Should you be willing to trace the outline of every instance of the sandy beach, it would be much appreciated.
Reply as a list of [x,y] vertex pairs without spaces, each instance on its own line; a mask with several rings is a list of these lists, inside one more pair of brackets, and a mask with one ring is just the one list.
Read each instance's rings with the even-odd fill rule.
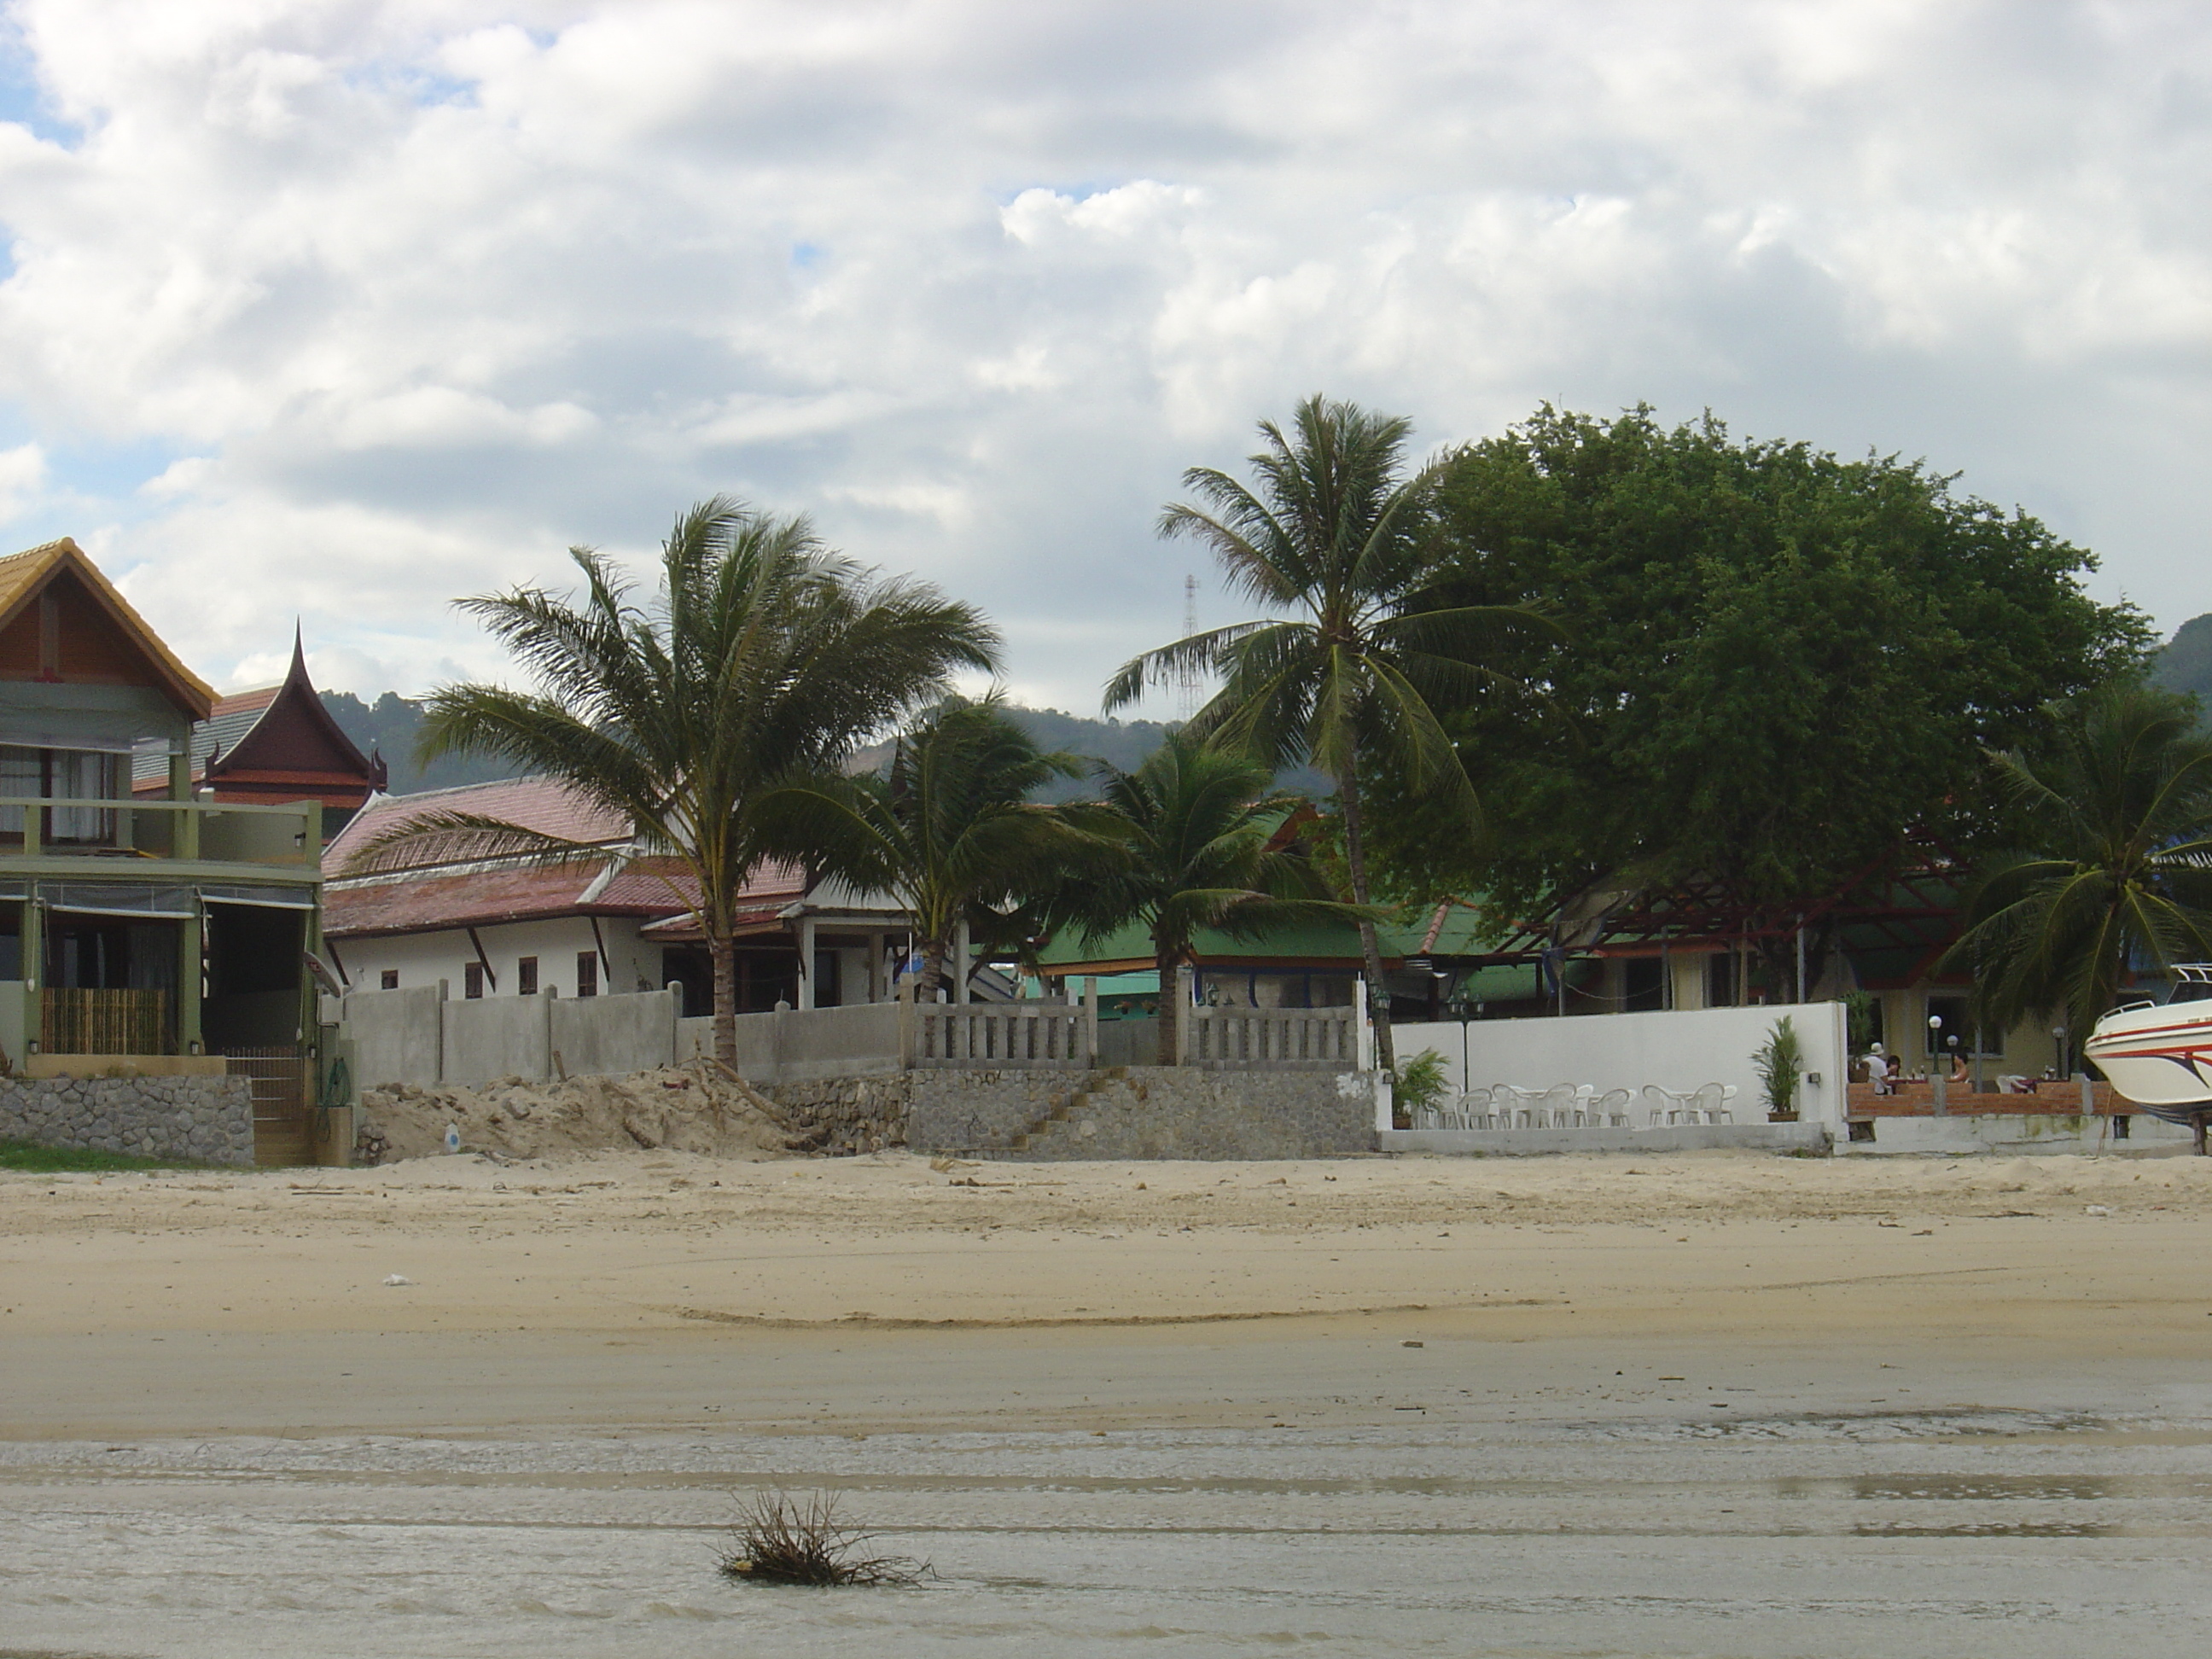
[[[1102,1349],[1229,1355],[1408,1340],[1480,1350],[1486,1373],[1527,1378],[1550,1407],[1635,1405],[1639,1376],[1790,1355],[1770,1382],[1796,1400],[1859,1404],[1883,1364],[1901,1364],[1978,1397],[2065,1377],[2191,1378],[2212,1359],[2212,1304],[2185,1264],[2201,1258],[2212,1218],[2212,1165],[2181,1158],[1824,1161],[1737,1155],[1512,1161],[1357,1159],[1288,1164],[960,1164],[940,1170],[911,1156],[744,1163],[638,1152],[536,1165],[440,1157],[371,1170],[0,1178],[0,1323],[7,1380],[0,1431],[15,1437],[428,1426],[472,1430],[544,1423],[694,1421],[708,1401],[690,1373],[750,1354],[810,1356],[787,1375],[747,1375],[740,1411],[764,1427],[836,1420],[850,1430],[1064,1422],[1088,1426],[1354,1416],[1334,1364],[1267,1364],[1264,1389],[1153,1371],[1109,1386],[1066,1359]],[[467,1354],[460,1373],[429,1356]]]
[[[440,1157],[362,1170],[0,1178],[0,1650],[115,1655],[568,1653],[703,1659],[744,1638],[796,1654],[1231,1652],[1291,1642],[1327,1653],[1721,1654],[2078,1655],[2125,1635],[2138,1654],[2200,1652],[2212,1625],[2197,1575],[2212,1491],[2212,1304],[2197,1267],[2212,1235],[2212,1164],[2177,1158],[1825,1161],[1747,1155],[1237,1164],[951,1164],[902,1156],[736,1162],[642,1152],[535,1165]],[[708,1564],[732,1492],[769,1485],[838,1490],[940,1575],[906,1600],[769,1601],[716,1583]]]

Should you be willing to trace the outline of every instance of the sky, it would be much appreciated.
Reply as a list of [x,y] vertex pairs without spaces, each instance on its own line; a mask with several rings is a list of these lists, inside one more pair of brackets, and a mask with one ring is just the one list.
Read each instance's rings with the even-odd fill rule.
[[1316,391],[1410,416],[1425,451],[1497,433],[1540,404],[1723,417],[1737,434],[1926,459],[1970,493],[2032,512],[2103,559],[2092,591],[2138,603],[2166,630],[2212,606],[2201,534],[2212,495],[2212,7],[1945,0],[1338,3],[772,3],[770,0],[20,0],[0,7],[0,544],[75,536],[185,659],[224,690],[276,678],[300,620],[319,684],[368,696],[501,672],[501,657],[451,600],[520,582],[566,586],[574,543],[644,562],[679,508],[719,490],[811,518],[847,553],[981,604],[1005,631],[1012,696],[1089,714],[1115,665],[1182,632],[1188,574],[1206,626],[1241,616],[1196,550],[1152,532],[1187,465],[1238,466],[1256,425]]

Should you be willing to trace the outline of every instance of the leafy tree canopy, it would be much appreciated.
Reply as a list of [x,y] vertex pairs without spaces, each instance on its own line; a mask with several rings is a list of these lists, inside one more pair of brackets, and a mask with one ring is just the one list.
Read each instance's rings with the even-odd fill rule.
[[1439,834],[1433,811],[1402,799],[1386,817],[1398,887],[1483,887],[1515,915],[1541,914],[1553,896],[1615,872],[1659,884],[1697,875],[1726,880],[1748,902],[1784,904],[1826,893],[1919,822],[1966,850],[1992,836],[1987,750],[2014,748],[2039,730],[2047,702],[2140,668],[2152,641],[2139,611],[2094,601],[2081,585],[2096,561],[2029,516],[1954,493],[1952,478],[1889,457],[1846,462],[1801,443],[1738,441],[1714,418],[1667,429],[1641,407],[1609,420],[1544,407],[1521,426],[1455,453],[1438,477],[1430,521],[1450,572],[1439,605],[1526,605],[1566,625],[1565,642],[1530,641],[1491,665],[1545,689],[1565,719],[1540,717],[1522,699],[1490,695],[1462,708],[1453,730],[1492,816],[1484,843]]

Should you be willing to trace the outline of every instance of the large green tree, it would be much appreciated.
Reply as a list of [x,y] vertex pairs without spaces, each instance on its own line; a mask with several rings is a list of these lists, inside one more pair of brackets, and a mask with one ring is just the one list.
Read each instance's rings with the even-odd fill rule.
[[783,840],[811,848],[820,867],[862,888],[894,895],[910,911],[921,963],[916,991],[929,999],[947,981],[946,963],[959,926],[966,922],[977,936],[1000,943],[1009,931],[1027,939],[1027,927],[1007,927],[1053,888],[1066,862],[1085,852],[1079,808],[1062,810],[1033,801],[1036,793],[1086,769],[1075,755],[1044,752],[995,697],[973,702],[954,697],[933,708],[897,737],[884,771],[855,777],[825,776],[796,781],[774,793],[766,805]]
[[1967,927],[1944,964],[1975,975],[1975,1016],[1984,1027],[2002,1031],[2025,1018],[2062,1012],[2079,1041],[2114,1004],[2132,965],[2159,974],[2177,962],[2212,960],[2212,740],[2197,729],[2197,708],[2188,697],[2127,683],[2070,702],[2037,755],[2012,750],[1991,757],[2000,785],[2012,808],[2020,844],[1988,860],[1969,896]]
[[1158,1064],[1177,1062],[1182,1004],[1176,989],[1177,969],[1192,960],[1194,937],[1203,928],[1246,939],[1286,923],[1315,919],[1357,920],[1364,915],[1334,901],[1312,861],[1281,838],[1285,822],[1305,801],[1297,795],[1270,790],[1272,768],[1242,753],[1207,746],[1186,732],[1176,732],[1132,772],[1096,763],[1104,813],[1090,818],[1091,848],[1068,865],[1060,901],[1049,909],[1053,921],[1093,942],[1134,921],[1149,933],[1160,981]]
[[[421,758],[467,750],[564,781],[580,797],[628,819],[641,853],[671,857],[683,876],[671,888],[692,908],[712,956],[715,1053],[726,1064],[735,1062],[732,915],[746,878],[769,858],[807,860],[811,848],[782,837],[765,804],[795,779],[835,773],[855,747],[920,705],[944,696],[956,671],[995,669],[999,636],[975,611],[913,581],[884,578],[826,548],[804,517],[777,517],[720,496],[684,513],[662,545],[659,591],[642,605],[616,564],[587,547],[570,550],[585,586],[580,605],[530,586],[461,601],[513,654],[536,690],[468,683],[441,688],[427,700]],[[495,818],[447,811],[410,818],[363,850],[366,866],[439,856],[556,860],[605,856],[602,851]]]
[[[1557,635],[1540,617],[1512,603],[1459,602],[1438,587],[1437,543],[1424,532],[1432,473],[1406,468],[1407,421],[1316,396],[1297,405],[1290,431],[1261,422],[1262,449],[1249,458],[1250,485],[1212,468],[1191,468],[1182,482],[1205,505],[1170,504],[1159,520],[1162,535],[1192,538],[1212,550],[1229,584],[1267,615],[1160,647],[1124,665],[1106,690],[1109,710],[1136,700],[1146,684],[1170,684],[1189,670],[1219,676],[1222,688],[1191,722],[1194,732],[1281,768],[1310,764],[1334,782],[1352,900],[1364,910],[1373,896],[1367,858],[1366,775],[1378,768],[1467,840],[1480,822],[1477,794],[1438,714],[1504,686],[1489,662],[1516,635]],[[1395,1069],[1388,991],[1372,915],[1362,914],[1359,929],[1380,1066]]]
[[1481,847],[1443,833],[1417,788],[1395,791],[1388,852],[1408,884],[1486,890],[1507,915],[1538,920],[1594,880],[1658,890],[1692,878],[1717,882],[1737,902],[1782,910],[1826,896],[1918,826],[1966,850],[1987,842],[1995,820],[1983,751],[2019,744],[2040,729],[2048,702],[2134,670],[2150,641],[2138,612],[2093,600],[2081,583],[2096,562],[2033,518],[1954,493],[1951,479],[1891,458],[1846,462],[1802,444],[1737,441],[1713,419],[1667,428],[1640,409],[1608,420],[1547,408],[1502,436],[1462,447],[1439,469],[1429,533],[1448,573],[1428,601],[1443,608],[1505,605],[1540,607],[1567,625],[1572,648],[1539,642],[1492,660],[1504,673],[1541,684],[1568,720],[1537,722],[1501,698],[1472,698],[1451,717],[1451,729],[1484,780],[1492,833]]

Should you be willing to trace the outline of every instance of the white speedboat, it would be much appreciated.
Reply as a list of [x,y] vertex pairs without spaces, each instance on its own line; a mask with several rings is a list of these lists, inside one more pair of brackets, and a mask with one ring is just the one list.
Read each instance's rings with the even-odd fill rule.
[[2212,1109],[2212,963],[2177,965],[2173,988],[2164,1003],[2148,1000],[2127,1003],[2100,1019],[2083,1049],[2121,1096],[2160,1116],[2186,1123],[2196,1112]]

